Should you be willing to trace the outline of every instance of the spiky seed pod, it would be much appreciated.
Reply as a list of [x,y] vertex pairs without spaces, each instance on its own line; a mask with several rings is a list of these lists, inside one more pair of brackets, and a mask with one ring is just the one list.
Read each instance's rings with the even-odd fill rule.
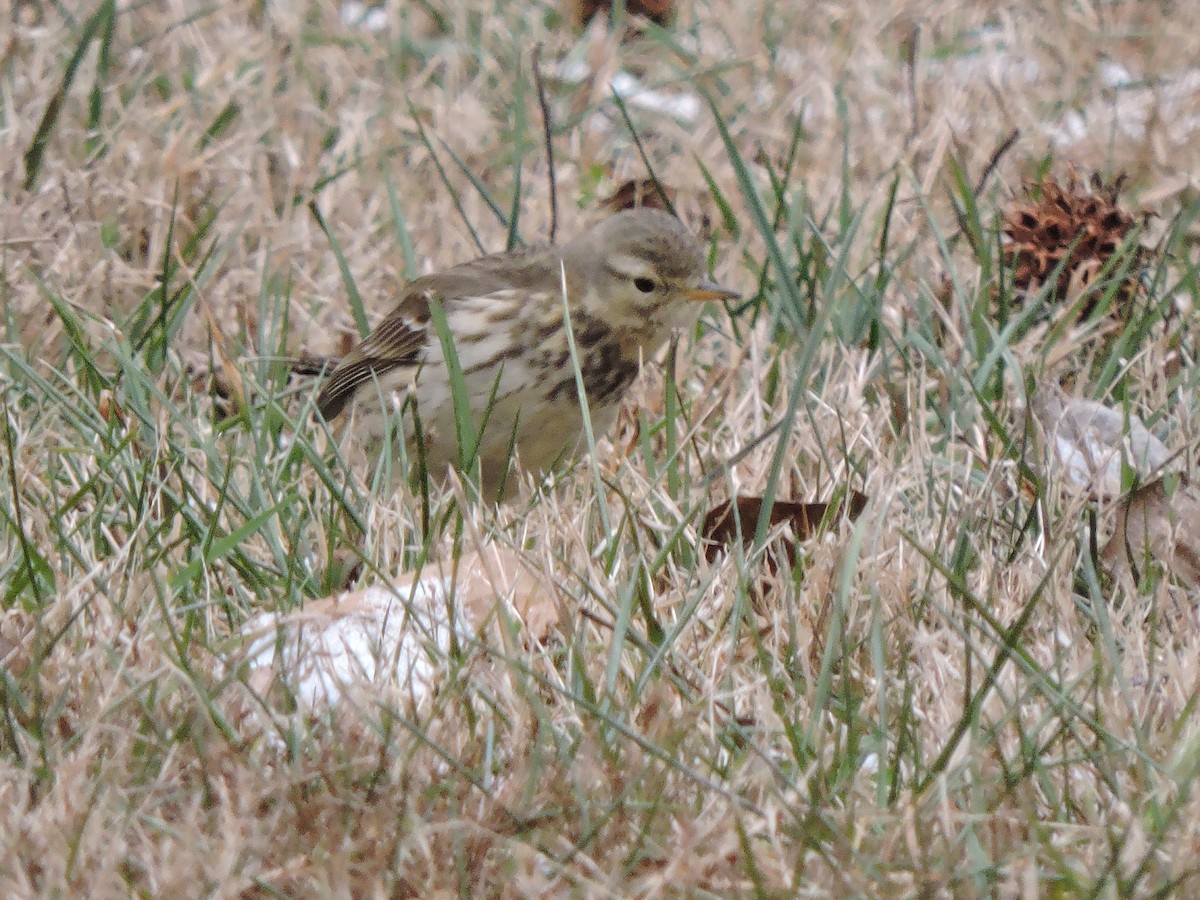
[[600,201],[600,208],[610,215],[626,210],[643,207],[654,208],[673,213],[668,204],[674,204],[677,192],[671,186],[657,185],[652,178],[643,179],[626,181],[609,196]]
[[[1026,183],[1024,199],[1014,202],[1004,214],[1002,228],[1004,238],[1003,257],[1014,287],[1023,290],[1035,290],[1052,278],[1057,278],[1051,298],[1061,302],[1072,301],[1093,281],[1120,247],[1135,225],[1135,217],[1118,205],[1118,198],[1125,179],[1124,173],[1107,183],[1096,173],[1085,186],[1072,170],[1064,187],[1052,176],[1045,176],[1040,183]],[[1138,292],[1146,254],[1140,247],[1126,273],[1113,305],[1114,315],[1127,319],[1127,308]],[[1080,311],[1080,319],[1090,316],[1100,296],[1092,296]]]

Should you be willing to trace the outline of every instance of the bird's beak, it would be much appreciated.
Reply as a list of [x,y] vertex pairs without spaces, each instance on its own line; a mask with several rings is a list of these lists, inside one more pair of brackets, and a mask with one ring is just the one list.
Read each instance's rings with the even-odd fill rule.
[[736,300],[741,296],[738,292],[727,289],[707,280],[702,280],[698,286],[688,291],[685,295],[686,299],[699,302],[722,300]]

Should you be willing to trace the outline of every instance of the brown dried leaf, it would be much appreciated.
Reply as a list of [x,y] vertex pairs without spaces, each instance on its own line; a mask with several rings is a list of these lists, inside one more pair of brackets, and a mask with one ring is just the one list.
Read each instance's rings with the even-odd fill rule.
[[1149,563],[1157,563],[1182,583],[1193,588],[1200,584],[1200,489],[1183,474],[1158,479],[1138,489],[1122,499],[1116,510],[1116,530],[1101,552],[1101,561],[1113,576],[1132,577],[1135,583],[1140,580]]
[[239,412],[247,408],[247,396],[241,372],[233,362],[234,354],[231,342],[209,304],[206,301],[203,305],[214,353],[220,365],[220,372],[214,372],[214,385],[221,385],[217,392],[233,406],[233,412]]
[[106,423],[110,423],[115,420],[117,424],[125,424],[125,412],[123,408],[115,399],[111,391],[106,390],[100,393],[98,401],[98,411],[100,416]]
[[235,392],[222,370],[211,370],[205,369],[193,373],[191,384],[193,391],[199,394],[207,394],[211,395],[217,415],[224,419],[236,414],[237,408],[235,397]]
[[[762,513],[764,498],[757,496],[747,496],[719,504],[708,513],[701,529],[701,538],[707,542],[705,553],[708,560],[713,561],[722,547],[729,545],[736,539],[740,522],[743,546],[748,547],[752,544]],[[829,506],[829,502],[800,502],[776,500],[770,509],[769,524],[772,528],[784,523],[792,528],[792,537],[783,544],[791,564],[795,562],[795,545],[811,536],[826,516]],[[843,500],[848,518],[852,521],[857,518],[865,507],[868,497],[857,491],[851,491],[847,499]]]
[[[630,15],[643,16],[660,26],[667,27],[673,19],[676,11],[676,0],[626,0],[625,8]],[[584,25],[602,10],[606,12],[612,9],[613,4],[612,0],[569,0],[573,18],[578,28]]]

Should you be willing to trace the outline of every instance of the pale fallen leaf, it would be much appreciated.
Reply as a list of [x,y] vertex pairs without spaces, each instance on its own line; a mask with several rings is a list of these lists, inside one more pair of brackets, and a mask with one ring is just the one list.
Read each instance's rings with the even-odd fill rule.
[[477,552],[465,553],[457,559],[428,564],[419,572],[404,576],[392,584],[373,586],[306,603],[303,609],[290,614],[263,613],[247,621],[241,630],[248,684],[262,696],[278,678],[288,686],[300,705],[311,710],[334,705],[354,691],[399,687],[417,704],[432,690],[452,643],[452,631],[460,642],[471,643],[499,604],[523,622],[526,632],[539,639],[558,619],[552,594],[514,551],[491,544]]
[[1059,468],[1063,477],[1072,486],[1088,490],[1093,496],[1110,498],[1118,496],[1122,489],[1122,465],[1127,466],[1142,477],[1149,477],[1161,471],[1171,458],[1171,452],[1137,418],[1094,401],[1068,397],[1055,384],[1041,387],[1033,402],[1033,412],[1045,435],[1047,455]]
[[1113,535],[1101,552],[1101,561],[1113,575],[1130,575],[1138,582],[1150,562],[1162,565],[1166,572],[1188,586],[1200,585],[1200,489],[1182,474],[1160,478],[1132,492],[1119,503],[1116,513],[1116,527]]

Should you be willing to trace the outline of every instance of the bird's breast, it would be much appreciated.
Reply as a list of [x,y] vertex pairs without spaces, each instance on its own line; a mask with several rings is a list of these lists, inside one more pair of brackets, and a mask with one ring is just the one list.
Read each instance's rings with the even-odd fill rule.
[[[602,406],[619,402],[621,396],[637,376],[640,360],[638,337],[614,327],[599,318],[581,311],[573,314],[572,327],[580,373],[589,404]],[[540,347],[537,356],[539,364],[552,376],[546,379],[548,401],[575,398],[577,390],[575,370],[564,328],[557,336],[558,341],[548,341]]]

